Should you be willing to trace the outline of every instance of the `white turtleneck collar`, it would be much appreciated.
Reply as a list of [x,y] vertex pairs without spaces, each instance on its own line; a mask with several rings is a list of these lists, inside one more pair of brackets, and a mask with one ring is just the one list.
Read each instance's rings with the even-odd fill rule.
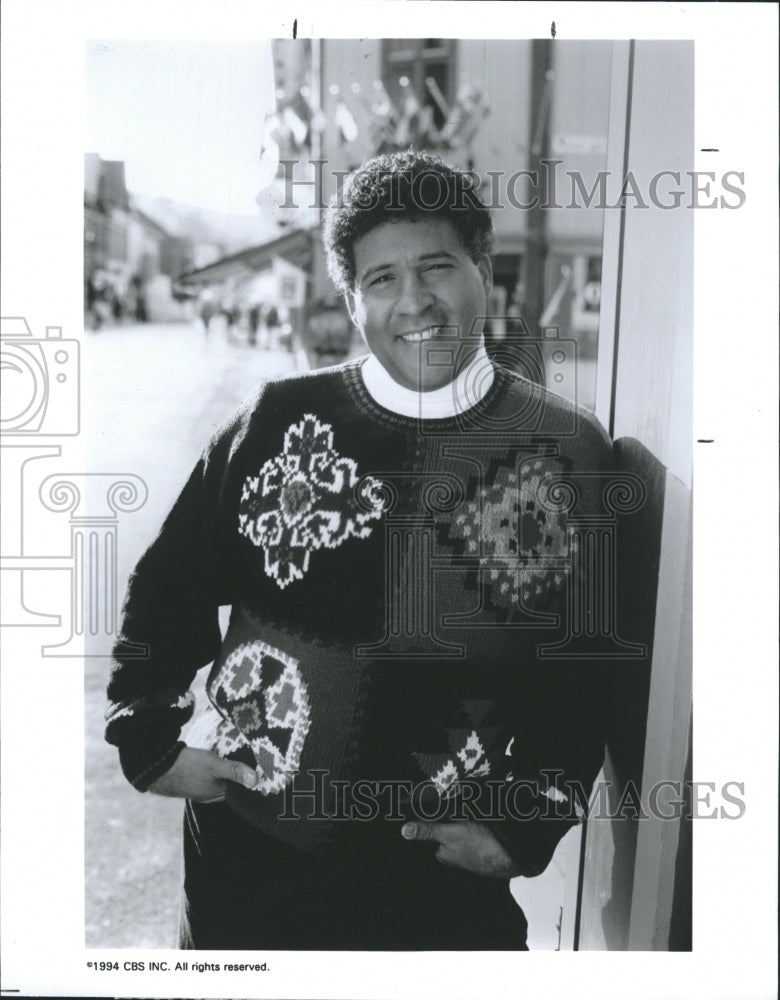
[[455,380],[438,389],[420,393],[402,386],[396,382],[373,354],[367,357],[361,367],[361,374],[366,388],[374,401],[386,409],[403,416],[427,419],[440,419],[454,416],[471,408],[487,394],[494,380],[494,369],[482,343],[470,362],[459,374]]

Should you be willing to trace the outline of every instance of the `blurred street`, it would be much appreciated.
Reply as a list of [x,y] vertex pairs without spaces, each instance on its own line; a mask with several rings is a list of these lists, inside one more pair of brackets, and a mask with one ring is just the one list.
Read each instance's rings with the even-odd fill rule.
[[207,337],[199,319],[191,323],[145,324],[109,327],[86,333],[83,351],[82,401],[87,448],[86,464],[90,471],[133,473],[146,481],[150,496],[142,509],[123,520],[120,529],[119,574],[123,579],[150,540],[185,481],[207,439],[244,399],[252,395],[262,380],[288,374],[306,365],[305,358],[284,349],[265,350],[251,345],[240,334],[227,335],[223,323],[214,319]]
[[[139,511],[120,516],[118,555],[118,593],[122,598],[131,569],[156,532],[209,436],[262,379],[290,373],[306,361],[285,349],[261,350],[236,334],[228,338],[224,326],[215,321],[207,338],[199,321],[191,323],[123,325],[85,332],[83,345],[82,404],[87,451],[86,466],[90,472],[132,473],[143,478],[149,489],[148,501]],[[120,773],[116,751],[103,741],[103,721],[109,662],[104,656],[85,660],[85,866],[87,947],[167,947],[174,946],[178,900],[181,801],[137,794]]]

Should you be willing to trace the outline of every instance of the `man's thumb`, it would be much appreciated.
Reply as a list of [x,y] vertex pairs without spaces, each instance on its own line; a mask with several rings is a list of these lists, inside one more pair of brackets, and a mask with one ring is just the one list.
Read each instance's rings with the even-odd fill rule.
[[402,836],[406,839],[413,840],[436,840],[440,839],[436,835],[436,824],[421,821],[407,823],[402,827],[401,832]]
[[249,788],[254,788],[257,782],[257,775],[256,771],[247,765],[237,761],[222,760],[220,757],[220,763],[219,776]]

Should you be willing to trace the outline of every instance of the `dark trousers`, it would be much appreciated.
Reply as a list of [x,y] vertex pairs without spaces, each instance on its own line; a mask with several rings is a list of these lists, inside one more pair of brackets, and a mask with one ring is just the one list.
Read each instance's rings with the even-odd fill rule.
[[433,857],[436,845],[403,841],[399,825],[352,824],[335,851],[326,855],[309,855],[260,832],[222,803],[203,805],[187,802],[184,819],[184,888],[179,947],[193,949],[300,950],[527,950],[525,917],[509,893],[509,882],[474,875],[440,864]]

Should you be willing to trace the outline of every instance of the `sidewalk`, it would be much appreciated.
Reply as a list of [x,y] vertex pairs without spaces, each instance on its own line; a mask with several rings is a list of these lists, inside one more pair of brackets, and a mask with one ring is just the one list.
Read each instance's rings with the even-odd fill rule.
[[[118,591],[121,599],[129,572],[158,529],[209,436],[262,379],[296,371],[296,359],[287,351],[261,351],[239,341],[229,342],[216,326],[206,339],[201,325],[191,324],[147,324],[86,331],[83,342],[82,398],[87,470],[140,475],[150,490],[145,506],[120,520],[118,540]],[[177,921],[182,805],[178,800],[140,795],[123,779],[115,750],[102,739],[109,660],[100,658],[85,660],[85,934],[87,947],[173,947]]]

